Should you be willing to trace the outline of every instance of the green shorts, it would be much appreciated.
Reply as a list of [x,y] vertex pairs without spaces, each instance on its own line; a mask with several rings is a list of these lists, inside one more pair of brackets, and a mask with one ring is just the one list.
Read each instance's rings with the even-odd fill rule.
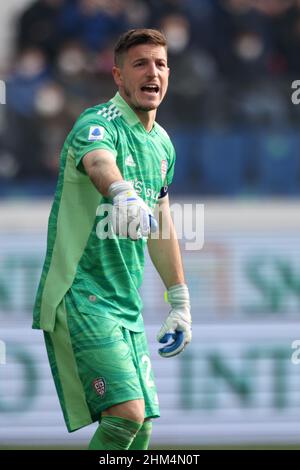
[[68,293],[58,308],[54,333],[44,332],[47,351],[52,372],[67,428],[69,432],[73,431],[101,419],[101,412],[114,405],[131,400],[144,399],[145,403],[145,418],[152,418],[159,417],[159,408],[156,390],[145,333],[132,332],[124,328],[115,321],[98,315],[85,314],[78,311],[72,299],[72,294]]

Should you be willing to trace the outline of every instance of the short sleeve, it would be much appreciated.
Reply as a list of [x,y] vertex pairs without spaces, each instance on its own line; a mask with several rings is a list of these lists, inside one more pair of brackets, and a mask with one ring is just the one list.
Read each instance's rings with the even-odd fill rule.
[[80,120],[75,124],[72,135],[70,145],[72,147],[73,155],[75,159],[76,166],[80,171],[84,171],[82,164],[82,158],[89,152],[96,149],[105,149],[110,151],[115,157],[117,156],[116,143],[116,132],[112,125],[102,118],[97,119],[93,116],[92,118]]

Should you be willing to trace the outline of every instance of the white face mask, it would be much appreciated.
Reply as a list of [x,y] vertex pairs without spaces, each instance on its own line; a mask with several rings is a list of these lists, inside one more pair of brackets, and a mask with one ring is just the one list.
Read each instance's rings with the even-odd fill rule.
[[55,85],[50,84],[41,88],[38,92],[36,97],[35,104],[36,109],[39,114],[45,117],[52,117],[58,115],[63,109],[65,101],[65,98],[61,89]]
[[244,34],[237,40],[235,49],[239,57],[240,57],[244,60],[248,61],[252,61],[256,60],[260,57],[263,52],[263,47],[264,49],[263,43],[261,39],[258,35],[250,34]]
[[167,26],[165,30],[164,31],[167,41],[168,45],[168,50],[171,52],[177,53],[181,52],[185,49],[189,42],[190,36],[189,38],[189,33],[187,29],[181,26],[171,25],[172,26]]
[[73,49],[69,49],[62,52],[58,59],[58,67],[64,74],[69,75],[75,75],[81,72],[85,67],[85,60],[83,55],[80,50]]
[[43,55],[37,52],[31,51],[33,52],[26,52],[20,59],[18,65],[18,70],[21,75],[28,78],[38,76],[44,70],[45,66],[45,59]]

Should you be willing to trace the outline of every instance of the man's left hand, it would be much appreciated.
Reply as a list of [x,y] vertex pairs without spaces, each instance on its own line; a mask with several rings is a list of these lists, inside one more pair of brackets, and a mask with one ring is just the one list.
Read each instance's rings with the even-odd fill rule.
[[171,287],[167,290],[168,301],[172,307],[170,312],[159,332],[156,339],[161,343],[167,343],[171,340],[173,340],[171,343],[159,349],[159,354],[163,357],[172,357],[182,352],[187,344],[189,344],[192,338],[190,306],[189,294],[187,286],[184,284],[178,284]]

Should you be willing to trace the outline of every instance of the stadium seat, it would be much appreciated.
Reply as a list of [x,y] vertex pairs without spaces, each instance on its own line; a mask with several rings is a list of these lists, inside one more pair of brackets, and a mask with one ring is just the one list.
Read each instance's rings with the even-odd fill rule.
[[204,132],[198,136],[198,144],[195,146],[197,150],[197,157],[195,161],[196,166],[201,170],[202,177],[199,192],[211,196],[231,196],[240,195],[244,189],[247,160],[248,157],[246,136],[242,133],[224,132]]
[[195,170],[195,132],[191,131],[174,130],[169,133],[176,151],[176,169],[172,186],[172,194],[188,194],[195,193],[199,176]]
[[256,159],[258,171],[259,183],[259,192],[264,195],[277,196],[292,196],[300,193],[300,141],[299,136],[292,132],[280,133],[267,133],[261,132],[257,137],[257,150]]

